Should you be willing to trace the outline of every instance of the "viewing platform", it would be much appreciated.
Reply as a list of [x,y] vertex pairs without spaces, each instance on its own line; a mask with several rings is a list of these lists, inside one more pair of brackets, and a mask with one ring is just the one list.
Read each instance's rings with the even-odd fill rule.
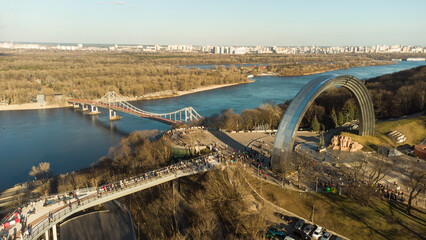
[[[44,234],[46,239],[49,239],[50,229],[52,229],[53,239],[57,240],[57,224],[74,214],[81,211],[106,202],[126,196],[133,193],[165,183],[178,178],[206,172],[217,168],[219,165],[215,155],[209,155],[165,167],[115,182],[105,184],[100,187],[95,187],[83,189],[74,189],[75,197],[69,197],[69,191],[38,199],[32,200],[16,210],[6,218],[1,221],[0,230],[0,237],[19,237],[21,232],[25,239],[37,239]],[[25,219],[24,223],[20,223],[21,219]]]

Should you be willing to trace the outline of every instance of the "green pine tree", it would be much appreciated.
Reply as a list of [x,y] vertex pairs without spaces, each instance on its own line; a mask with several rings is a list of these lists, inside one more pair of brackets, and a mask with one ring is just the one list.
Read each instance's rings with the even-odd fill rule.
[[318,150],[322,149],[323,147],[324,149],[324,145],[325,147],[323,132],[322,134],[321,132],[319,141],[317,145]]
[[319,123],[317,118],[315,114],[314,117],[312,121],[311,120],[311,124],[310,126],[312,131],[317,132],[319,132],[320,128],[320,123]]
[[355,113],[355,109],[351,102],[352,101],[346,101],[346,102],[343,107],[342,110],[344,118],[344,122],[349,122],[353,120],[354,118]]
[[343,125],[344,121],[343,114],[341,111],[339,111],[337,117],[338,126],[339,125]]

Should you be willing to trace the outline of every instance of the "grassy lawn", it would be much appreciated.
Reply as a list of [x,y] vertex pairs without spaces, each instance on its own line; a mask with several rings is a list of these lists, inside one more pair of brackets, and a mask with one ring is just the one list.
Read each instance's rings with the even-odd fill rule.
[[281,188],[277,186],[263,182],[262,187],[260,187],[259,180],[247,175],[247,179],[258,192],[262,192],[263,197],[277,205],[307,219],[311,219],[312,215],[312,206],[315,205],[314,223],[343,235],[351,239],[421,239],[424,237],[426,220],[426,213],[417,209],[412,210],[412,217],[404,213],[405,205],[397,202],[389,202],[377,199],[373,202],[373,206],[369,207],[360,205],[352,200],[342,195],[328,193],[301,193]]
[[364,150],[377,150],[378,145],[383,145],[389,147],[393,147],[393,142],[384,133],[395,130],[405,135],[407,139],[404,144],[414,145],[422,142],[426,137],[426,116],[419,116],[405,119],[389,121],[380,121],[376,123],[376,130],[374,136],[360,136],[356,134],[348,132],[342,132],[341,134],[345,136],[350,136],[353,140],[358,142],[364,146]]

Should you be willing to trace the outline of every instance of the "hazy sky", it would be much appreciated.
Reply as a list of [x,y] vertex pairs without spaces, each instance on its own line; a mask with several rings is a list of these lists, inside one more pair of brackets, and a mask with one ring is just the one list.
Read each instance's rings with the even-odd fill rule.
[[386,44],[426,45],[426,0],[359,0],[355,1],[345,0],[260,0],[256,1],[246,0],[209,0],[157,0],[153,1],[135,0],[110,1],[98,0],[0,0],[0,41],[8,41],[76,43],[161,44],[230,45],[364,45]]

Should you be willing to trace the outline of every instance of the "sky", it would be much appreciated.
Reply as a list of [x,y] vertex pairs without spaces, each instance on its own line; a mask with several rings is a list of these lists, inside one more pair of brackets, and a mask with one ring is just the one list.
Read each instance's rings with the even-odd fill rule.
[[179,44],[252,46],[256,45],[275,46],[317,45],[324,46],[350,46],[386,44],[390,45],[399,44],[417,46],[426,46],[426,0],[354,0],[260,0],[256,1],[248,0],[154,0],[150,1],[140,0],[122,0],[118,1],[96,0],[0,0],[0,41],[67,43],[141,44]]

